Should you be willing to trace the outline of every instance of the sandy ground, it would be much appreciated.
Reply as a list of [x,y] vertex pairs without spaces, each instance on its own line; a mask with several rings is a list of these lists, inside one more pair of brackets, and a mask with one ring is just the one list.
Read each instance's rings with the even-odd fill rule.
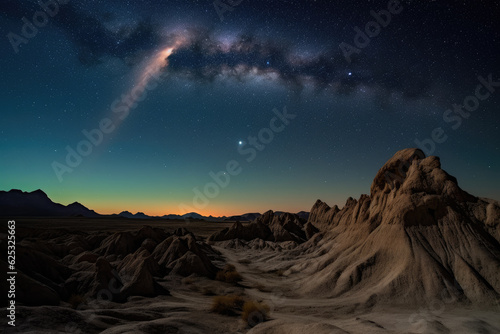
[[[283,271],[297,260],[283,252],[249,249],[226,249],[215,243],[214,248],[222,253],[227,262],[234,265],[244,279],[237,285],[219,282],[200,277],[167,277],[159,280],[160,284],[170,290],[172,296],[159,296],[154,298],[132,297],[125,303],[102,302],[96,303],[91,301],[78,309],[73,309],[66,303],[56,306],[26,307],[21,305],[17,309],[17,324],[15,328],[3,326],[2,332],[9,333],[183,333],[246,333],[295,334],[312,333],[316,334],[353,333],[500,333],[500,308],[479,309],[437,302],[426,306],[413,309],[399,306],[358,305],[352,301],[333,298],[310,298],[301,294],[300,284],[305,274],[298,272],[285,276]],[[243,293],[256,300],[265,302],[270,308],[270,320],[251,328],[238,317],[215,314],[209,311],[213,298],[212,293],[218,295]],[[140,220],[108,219],[75,219],[71,221],[59,219],[17,219],[18,234],[28,233],[31,228],[62,228],[71,229],[77,226],[86,232],[97,231],[118,231],[138,229],[145,222]],[[147,221],[148,225],[164,228],[169,231],[183,226],[201,237],[231,225],[226,223],[193,222],[186,225],[185,221],[176,222]]]

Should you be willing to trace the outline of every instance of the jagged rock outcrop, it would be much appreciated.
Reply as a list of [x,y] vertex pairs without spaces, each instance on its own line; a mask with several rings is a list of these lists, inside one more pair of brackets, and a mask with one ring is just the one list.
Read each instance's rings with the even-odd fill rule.
[[156,247],[152,255],[159,265],[160,269],[163,273],[176,274],[184,276],[188,276],[192,274],[209,277],[214,277],[218,270],[212,263],[207,254],[216,252],[210,246],[203,243],[198,244],[192,233],[189,232],[182,236],[173,235],[166,239]]
[[[197,241],[194,235],[184,228],[176,229],[174,236],[162,229],[144,226],[137,231],[110,233],[98,233],[92,236],[84,232],[72,232],[68,230],[47,231],[35,230],[19,241],[17,248],[18,280],[23,283],[23,292],[19,292],[18,302],[28,305],[57,305],[62,301],[69,301],[74,295],[89,299],[111,300],[115,302],[123,302],[132,296],[140,296],[151,297],[170,294],[168,290],[158,283],[161,278],[167,275],[175,275],[188,276],[193,274],[213,278],[218,270],[212,261],[221,261],[220,254],[202,241]],[[0,243],[6,253],[5,243]]]
[[379,170],[372,184],[370,195],[362,195],[359,200],[349,198],[341,211],[317,200],[311,211],[309,221],[327,234],[318,246],[322,249],[310,268],[312,276],[304,285],[304,291],[325,295],[357,297],[365,302],[418,303],[428,302],[435,298],[445,298],[476,303],[493,303],[500,295],[500,264],[499,223],[499,202],[480,199],[469,194],[460,188],[455,178],[442,170],[439,157],[425,157],[422,151],[417,149],[407,149],[398,152]]
[[160,228],[155,228],[146,225],[136,232],[117,232],[105,238],[100,244],[97,250],[98,253],[102,255],[110,255],[125,256],[134,252],[142,246],[149,248],[151,253],[155,246],[171,235]]
[[131,232],[116,232],[108,237],[102,241],[101,245],[97,251],[99,254],[106,255],[111,255],[109,254],[118,255],[122,255],[124,256],[135,251],[137,246],[134,237]]
[[258,220],[247,225],[243,225],[242,223],[238,222],[234,223],[230,228],[226,228],[222,230],[211,235],[208,239],[208,241],[221,241],[233,239],[239,239],[249,241],[257,238],[265,240],[269,240],[272,235],[270,228]]
[[302,243],[308,239],[315,230],[314,226],[307,227],[309,232],[309,237],[306,231],[305,220],[301,218],[296,214],[284,213],[277,215],[272,211],[267,211],[253,222],[245,225],[237,221],[231,228],[226,228],[211,235],[207,241],[224,241],[234,239],[238,239],[246,241],[250,241],[254,239],[261,239],[265,241],[281,242],[292,241],[298,243]]
[[127,296],[143,296],[150,297],[169,294],[167,290],[157,283],[154,277],[158,275],[160,271],[160,267],[148,250],[143,249],[136,252],[136,253],[127,255],[120,264],[119,268],[119,275],[123,284],[122,293]]
[[123,287],[123,283],[116,270],[103,256],[97,259],[95,266],[95,271],[91,285],[91,291],[90,296],[115,301],[123,301],[125,296],[120,292]]

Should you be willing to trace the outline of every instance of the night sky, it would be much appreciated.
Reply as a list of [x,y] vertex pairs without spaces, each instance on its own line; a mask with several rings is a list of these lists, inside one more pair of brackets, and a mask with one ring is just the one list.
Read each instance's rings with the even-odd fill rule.
[[0,189],[44,190],[52,200],[65,204],[78,201],[100,213],[115,213],[126,210],[154,215],[194,211],[207,215],[228,215],[272,210],[292,211],[309,210],[317,198],[342,207],[348,197],[368,193],[375,173],[397,150],[417,146],[416,139],[431,154],[441,157],[443,168],[458,179],[460,187],[478,196],[500,199],[500,46],[499,3],[490,1],[377,1],[277,1],[201,0],[163,1],[63,0],[57,7],[50,1],[43,7],[35,1],[3,0],[0,6],[1,45],[0,52],[0,159]]

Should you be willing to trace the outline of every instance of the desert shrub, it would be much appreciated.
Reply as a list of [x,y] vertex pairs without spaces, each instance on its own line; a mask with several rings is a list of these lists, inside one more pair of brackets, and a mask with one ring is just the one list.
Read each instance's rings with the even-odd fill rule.
[[235,283],[241,281],[242,279],[241,275],[237,272],[235,271],[231,271],[233,272],[226,272],[225,275],[225,282],[230,283]]
[[237,272],[235,267],[232,265],[226,265],[226,266],[223,270],[219,271],[216,275],[216,280],[228,283],[234,283],[238,282],[242,280],[242,276]]
[[268,320],[270,308],[265,303],[261,303],[254,301],[246,301],[243,306],[242,311],[242,318],[251,328],[262,322]]
[[210,310],[213,312],[225,315],[236,315],[241,312],[243,306],[245,302],[242,296],[234,295],[227,295],[225,296],[215,296],[213,299],[212,305]]
[[86,299],[83,295],[77,294],[73,294],[69,297],[68,302],[71,306],[73,309],[77,309],[80,305],[84,305],[85,304],[87,300]]

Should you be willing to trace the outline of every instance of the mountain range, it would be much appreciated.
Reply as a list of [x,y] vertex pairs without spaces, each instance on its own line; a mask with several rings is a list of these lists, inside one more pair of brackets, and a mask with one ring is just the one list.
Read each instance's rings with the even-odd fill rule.
[[[138,212],[134,214],[128,211],[124,211],[118,214],[104,215],[98,213],[77,202],[75,202],[66,206],[52,201],[45,192],[39,189],[32,192],[26,192],[15,189],[8,191],[0,191],[0,216],[9,217],[23,216],[30,217],[73,217],[77,216],[93,218],[94,217],[103,217],[107,216],[134,219],[162,219],[181,220],[190,219],[212,221],[239,221],[244,222],[253,221],[262,215],[259,213],[246,213],[241,215],[216,217],[210,216],[204,216],[195,212],[192,212],[181,215],[171,214],[160,216],[149,216],[142,212]],[[302,211],[296,214],[303,219],[308,219],[309,213]],[[285,212],[278,211],[274,213],[278,215]]]
[[32,192],[25,192],[15,189],[8,191],[0,191],[0,216],[7,216],[11,217],[20,216],[73,216],[96,217],[101,216],[94,211],[89,209],[77,202],[75,202],[66,206],[58,203],[54,203],[42,190],[36,190]]

